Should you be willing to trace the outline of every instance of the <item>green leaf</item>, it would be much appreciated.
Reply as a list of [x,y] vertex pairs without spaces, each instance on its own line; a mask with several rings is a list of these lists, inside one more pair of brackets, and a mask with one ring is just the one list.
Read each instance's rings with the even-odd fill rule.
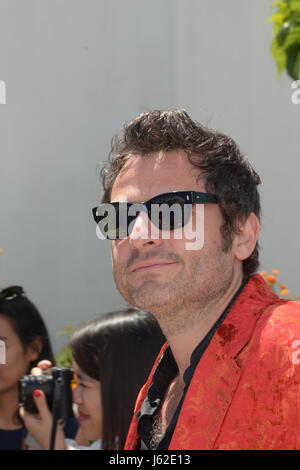
[[278,44],[278,42],[276,38],[272,41],[271,47],[271,51],[276,63],[278,76],[282,73],[286,66],[286,57],[287,57],[285,52]]
[[73,359],[72,354],[71,348],[68,344],[67,346],[63,347],[60,351],[55,357],[56,363],[58,367],[71,367]]
[[293,26],[288,30],[283,46],[284,49],[287,49],[294,45],[300,45],[300,26]]
[[280,1],[275,1],[272,5],[276,10],[272,16],[267,21],[273,21],[273,39],[271,45],[271,51],[276,63],[278,75],[279,73],[280,75],[285,68],[289,76],[295,80],[299,78],[300,54],[300,0],[284,0]]
[[285,9],[287,8],[287,4],[288,4],[290,0],[285,0],[281,1],[276,1],[272,3],[272,5],[275,9],[276,6],[278,9],[282,8],[280,9]]
[[280,24],[284,22],[285,18],[285,15],[281,13],[276,13],[274,14],[266,20],[268,21],[266,22],[271,22],[280,23]]
[[298,0],[290,0],[290,2],[289,6],[292,12],[295,12],[300,13],[300,1]]
[[290,30],[291,26],[289,22],[284,22],[283,26],[280,28],[277,34],[277,39],[279,46],[282,46],[284,43],[287,37]]
[[286,50],[287,56],[287,60],[286,67],[288,75],[295,80],[299,79],[300,56],[300,45],[297,44],[290,47],[290,48]]

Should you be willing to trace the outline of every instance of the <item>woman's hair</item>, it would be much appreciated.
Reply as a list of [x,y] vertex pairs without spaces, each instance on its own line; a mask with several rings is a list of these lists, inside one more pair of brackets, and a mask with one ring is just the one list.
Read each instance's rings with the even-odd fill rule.
[[[38,362],[46,358],[50,360],[54,364],[54,357],[46,326],[39,312],[32,302],[27,298],[23,289],[21,286],[11,286],[0,291],[0,315],[4,316],[9,322],[13,330],[18,337],[22,345],[24,350],[29,347],[32,342],[37,339],[41,341],[42,347],[38,356],[37,359],[30,362],[26,371],[25,374],[29,374],[31,369],[37,366]],[[15,423],[20,424],[24,424],[17,409],[14,419]]]
[[112,450],[123,449],[127,433],[132,416],[137,395],[140,389],[146,381],[156,358],[165,340],[157,322],[152,315],[134,308],[106,313],[97,319],[85,325],[75,332],[71,341],[72,351],[74,359],[79,366],[86,374],[100,382],[102,399],[103,433],[102,448]]
[[[234,232],[239,233],[238,221],[245,221],[252,211],[260,221],[261,212],[260,199],[257,187],[260,183],[260,178],[251,165],[241,152],[233,139],[212,129],[208,129],[195,121],[183,109],[174,109],[165,111],[157,110],[143,113],[129,123],[125,124],[122,134],[113,139],[109,158],[102,168],[100,174],[104,190],[102,202],[110,202],[111,191],[117,176],[127,161],[137,155],[145,157],[154,152],[177,150],[185,151],[189,160],[199,171],[199,178],[203,177],[206,191],[216,194],[219,198],[219,205],[223,218],[221,230],[223,237],[223,251],[227,252],[231,247]],[[243,260],[243,271],[245,277],[252,275],[259,268],[259,243],[257,242],[254,251],[247,259]]]
[[40,352],[36,360],[30,362],[28,369],[25,373],[30,373],[30,370],[38,364],[38,362],[46,358],[50,360],[54,365],[54,357],[48,334],[47,329],[41,315],[35,306],[26,296],[22,287],[18,286],[11,286],[0,291],[0,314],[6,317],[15,333],[18,337],[24,349],[26,349],[33,341],[38,339],[41,341],[42,347]]

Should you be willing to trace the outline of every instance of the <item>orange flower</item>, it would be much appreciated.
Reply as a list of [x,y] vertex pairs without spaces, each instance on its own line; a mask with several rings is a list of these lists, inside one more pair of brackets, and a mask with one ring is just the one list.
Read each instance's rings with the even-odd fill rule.
[[277,278],[276,277],[272,275],[267,275],[265,279],[271,284],[275,284],[273,283],[277,282]]
[[0,250],[0,254],[3,254],[4,251],[1,247]]
[[74,390],[76,389],[78,385],[77,377],[75,374],[71,382],[71,389]]
[[281,284],[278,286],[282,289],[287,289],[287,285],[283,284]]
[[289,294],[289,290],[287,289],[282,289],[281,292],[282,295],[286,295]]
[[279,274],[280,272],[280,271],[276,269],[272,269],[272,273],[275,274]]
[[266,271],[262,271],[259,273],[261,276],[264,276],[268,273]]

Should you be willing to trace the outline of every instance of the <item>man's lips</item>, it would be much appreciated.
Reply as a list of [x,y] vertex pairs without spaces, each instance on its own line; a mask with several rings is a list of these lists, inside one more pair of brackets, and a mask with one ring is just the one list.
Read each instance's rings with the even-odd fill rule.
[[154,262],[142,263],[134,265],[133,269],[131,269],[131,273],[135,272],[146,271],[153,269],[155,269],[165,267],[175,263],[174,262],[152,261]]

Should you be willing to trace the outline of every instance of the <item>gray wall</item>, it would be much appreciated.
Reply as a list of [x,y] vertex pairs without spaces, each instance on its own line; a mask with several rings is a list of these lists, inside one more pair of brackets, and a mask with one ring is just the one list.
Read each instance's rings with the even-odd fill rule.
[[117,292],[112,279],[109,243],[97,239],[90,209],[99,201],[100,186],[96,168],[99,161],[105,159],[109,151],[111,138],[124,123],[146,108],[175,106],[175,51],[174,10],[172,1],[110,0],[0,0],[0,79],[7,83],[7,105],[0,105],[0,211],[1,217],[0,246],[5,252],[0,258],[0,275],[3,285],[21,284],[46,317],[56,351],[63,341],[55,333],[67,324],[76,324],[95,317],[99,313],[123,305],[123,301]]
[[280,270],[279,280],[288,284],[292,295],[300,295],[299,262],[299,244],[300,222],[299,212],[300,194],[299,183],[300,157],[300,105],[293,104],[291,100],[292,93],[291,80],[287,76],[277,77],[275,64],[269,50],[273,26],[265,21],[271,14],[271,0],[228,0],[224,2],[217,0],[189,0],[187,9],[186,2],[179,0],[177,5],[177,89],[178,105],[186,108],[198,120],[231,135],[238,142],[260,176],[262,181],[260,188],[263,214],[261,239],[261,267],[268,271],[274,268]]
[[277,79],[274,64],[269,52],[271,26],[264,21],[270,14],[271,0],[163,0],[25,0],[0,0],[0,79],[7,83],[7,105],[0,105],[0,246],[5,250],[0,259],[0,277],[3,285],[21,284],[43,313],[47,321],[56,351],[64,341],[55,333],[67,324],[78,324],[108,310],[125,304],[117,292],[112,279],[109,244],[96,238],[90,210],[99,199],[99,186],[96,168],[98,162],[106,158],[112,137],[125,122],[143,110],[183,106],[198,120],[230,134],[237,140],[262,177],[263,226],[261,262],[264,269],[280,268],[282,282],[286,282],[295,294],[300,293],[300,285],[297,274],[299,221],[298,152],[300,107],[291,103],[291,81],[284,77]]

